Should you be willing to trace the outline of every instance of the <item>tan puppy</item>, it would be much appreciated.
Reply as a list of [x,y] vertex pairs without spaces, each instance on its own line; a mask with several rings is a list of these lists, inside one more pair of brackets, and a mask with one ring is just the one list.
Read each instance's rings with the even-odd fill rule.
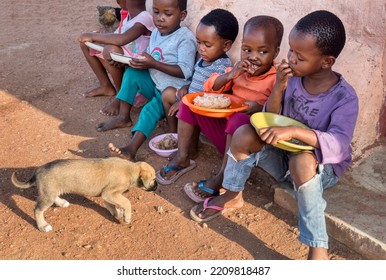
[[[148,191],[152,191],[156,189],[155,172],[154,168],[145,162],[138,162],[134,163],[124,159],[112,157],[104,159],[73,159],[55,160],[37,168],[32,178],[27,182],[21,182],[17,180],[15,172],[11,178],[12,182],[16,187],[23,188],[28,188],[33,186],[37,186],[39,194],[34,212],[37,225],[40,231],[47,232],[52,230],[52,226],[45,221],[44,216],[44,212],[55,203],[58,207],[69,207],[69,202],[59,197],[61,194],[72,193],[92,197],[102,197],[109,212],[117,218],[123,216],[126,223],[130,223],[131,219],[131,202],[122,194],[132,186],[141,187]],[[118,208],[123,209],[123,213],[117,209]]]

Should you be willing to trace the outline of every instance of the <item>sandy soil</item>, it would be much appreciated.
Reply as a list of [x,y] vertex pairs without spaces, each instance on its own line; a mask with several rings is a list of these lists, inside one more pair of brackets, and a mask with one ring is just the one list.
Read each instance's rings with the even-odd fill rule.
[[[72,195],[65,196],[71,204],[68,208],[51,208],[46,213],[46,218],[53,224],[53,232],[43,233],[37,230],[33,214],[34,205],[37,194],[36,189],[21,190],[13,187],[9,177],[15,170],[22,179],[27,179],[37,166],[58,158],[98,158],[110,156],[106,148],[109,141],[119,146],[129,141],[129,129],[121,129],[100,133],[94,127],[109,118],[99,114],[99,110],[108,101],[109,97],[85,98],[81,95],[96,86],[98,82],[82,56],[77,40],[82,31],[94,30],[98,27],[96,6],[100,5],[99,1],[93,0],[81,5],[78,1],[53,2],[40,0],[18,1],[0,1],[3,15],[0,19],[0,121],[0,139],[2,146],[0,153],[0,259],[72,259],[76,260],[161,259],[271,259],[306,259],[307,248],[298,241],[297,218],[274,204],[270,187],[273,182],[264,174],[256,170],[250,180],[245,195],[246,204],[243,208],[220,217],[207,224],[200,225],[189,219],[189,210],[195,204],[187,198],[182,189],[184,184],[193,180],[208,178],[219,168],[221,157],[210,145],[202,144],[196,169],[182,177],[176,184],[169,186],[160,186],[156,192],[148,193],[138,189],[132,189],[125,195],[131,200],[133,207],[133,220],[130,226],[122,224],[110,217],[100,198],[89,198]],[[360,259],[362,257],[331,239],[331,259]],[[156,170],[165,165],[167,161],[153,153],[148,147],[147,143],[139,150],[138,159],[150,162]],[[165,128],[162,122],[153,135],[163,133]],[[135,110],[133,114],[134,120],[140,110]]]

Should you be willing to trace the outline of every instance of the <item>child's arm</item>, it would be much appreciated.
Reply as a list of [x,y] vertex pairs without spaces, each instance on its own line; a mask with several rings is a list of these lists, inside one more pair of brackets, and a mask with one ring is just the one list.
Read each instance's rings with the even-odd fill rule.
[[188,92],[189,85],[188,85],[181,87],[182,88],[176,90],[175,94],[175,98],[173,97],[174,98],[172,104],[169,109],[167,113],[167,116],[174,116],[177,112],[179,109],[181,101],[181,100],[185,94],[186,95]]
[[353,136],[358,114],[358,99],[353,89],[344,82],[345,86],[341,86],[341,92],[335,92],[336,100],[324,105],[324,111],[319,119],[319,127],[307,129],[296,127],[279,127],[260,129],[259,134],[265,142],[275,144],[279,140],[287,140],[295,138],[303,142],[316,148],[315,153],[320,164],[334,164],[344,162],[350,155],[351,151],[350,146]]
[[205,91],[218,92],[224,92],[230,89],[232,85],[234,79],[238,77],[244,73],[244,72],[248,72],[248,71],[250,64],[251,63],[246,60],[242,60],[244,61],[239,61],[233,68],[229,68],[224,74],[218,75],[220,74],[215,74],[210,77],[205,83],[204,85]]
[[169,48],[165,47],[164,52],[165,50],[164,57],[167,57],[167,52],[172,52],[174,57],[176,52],[177,59],[172,62],[167,61],[165,62],[159,61],[155,59],[150,55],[146,53],[142,54],[146,57],[143,59],[133,59],[129,65],[134,68],[139,69],[147,69],[151,68],[155,69],[159,71],[178,78],[188,79],[192,76],[194,67],[196,50],[196,41],[192,33],[187,33],[187,36],[181,35],[181,33],[176,33],[169,43]]
[[89,41],[94,42],[119,46],[123,46],[135,40],[142,35],[148,34],[149,30],[141,23],[137,22],[129,29],[122,34],[114,33],[105,33],[89,32],[81,34],[79,41],[81,42],[85,42]]
[[263,106],[254,101],[250,101],[246,100],[244,103],[248,105],[248,108],[245,110],[241,112],[251,115],[254,113],[259,112],[261,112],[263,108]]
[[186,95],[188,93],[189,85],[186,85],[182,87],[176,91],[176,98],[177,100],[181,100],[185,94]]
[[278,141],[283,140],[289,140],[293,138],[305,143],[316,148],[320,148],[319,144],[318,139],[315,132],[310,129],[301,128],[296,126],[285,126],[283,127],[275,127],[265,128],[259,129],[259,134],[260,138],[268,144],[276,145]]
[[[315,133],[312,129],[307,129],[294,126],[286,126],[282,127],[276,127],[264,128],[259,130],[259,135],[262,140],[269,144],[275,145],[278,141],[283,140],[289,140],[294,138],[316,148],[319,148],[319,144],[318,139]],[[280,113],[284,89],[285,91],[287,84],[289,78],[293,76],[292,71],[287,62],[283,59],[279,66],[277,67],[276,78],[275,84],[271,93],[266,103],[266,111],[274,113]]]
[[345,82],[340,88],[340,92],[335,92],[336,99],[334,103],[330,103],[329,110],[331,114],[325,113],[326,118],[327,128],[313,129],[318,139],[320,149],[316,150],[315,152],[318,157],[320,163],[324,164],[329,163],[333,164],[345,161],[351,152],[351,147],[350,147],[354,132],[358,115],[358,98],[353,88]]
[[[215,92],[219,93],[223,92],[227,92],[231,89],[233,84],[233,80],[232,80],[227,83],[222,87],[217,89],[218,90],[214,90],[213,87],[217,79],[221,74],[217,73],[214,73],[204,82],[203,87],[204,92]],[[232,68],[230,67],[225,70],[225,73],[230,72]]]
[[160,71],[175,77],[182,78],[184,78],[184,74],[182,70],[179,65],[175,64],[175,65],[168,64],[155,60],[152,56],[147,53],[143,53],[144,58],[139,58],[141,59],[134,58],[129,62],[129,66],[136,69],[147,69],[152,68]]
[[282,96],[285,89],[287,85],[288,79],[293,76],[292,71],[292,69],[290,68],[288,63],[283,59],[281,63],[277,68],[276,77],[276,81],[271,93],[266,103],[266,111],[269,112],[276,113],[280,113],[281,108]]

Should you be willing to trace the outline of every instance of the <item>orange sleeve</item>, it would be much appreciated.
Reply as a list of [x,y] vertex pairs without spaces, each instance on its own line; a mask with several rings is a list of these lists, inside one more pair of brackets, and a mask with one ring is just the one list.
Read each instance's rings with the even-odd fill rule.
[[[233,81],[234,80],[230,81],[221,88],[218,90],[213,90],[213,87],[216,80],[220,75],[221,74],[215,73],[214,73],[204,82],[204,86],[203,87],[205,92],[211,92],[220,93],[229,91],[232,87],[233,85]],[[225,73],[227,73],[231,71],[233,67],[229,67],[225,69]]]

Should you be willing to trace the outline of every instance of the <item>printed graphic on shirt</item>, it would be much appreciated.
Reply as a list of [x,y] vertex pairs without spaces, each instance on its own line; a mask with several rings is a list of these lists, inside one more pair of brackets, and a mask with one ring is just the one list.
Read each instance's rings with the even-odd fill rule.
[[151,55],[155,60],[163,62],[161,61],[164,61],[164,58],[162,54],[162,50],[159,48],[157,47],[153,49],[151,53]]
[[312,101],[308,99],[301,95],[297,95],[296,88],[289,96],[284,106],[289,108],[289,111],[287,111],[289,117],[293,118],[309,126],[313,127],[317,127],[319,122],[314,123],[317,118],[318,113],[320,112],[320,108],[318,106],[319,102]]
[[313,107],[309,106],[313,104],[308,100],[302,96],[293,96],[295,97],[291,100],[294,107],[295,103],[296,104],[296,109],[295,107],[294,109],[300,112],[303,112],[303,115],[306,115],[310,117],[314,117],[318,114],[319,110],[319,108],[311,108]]

